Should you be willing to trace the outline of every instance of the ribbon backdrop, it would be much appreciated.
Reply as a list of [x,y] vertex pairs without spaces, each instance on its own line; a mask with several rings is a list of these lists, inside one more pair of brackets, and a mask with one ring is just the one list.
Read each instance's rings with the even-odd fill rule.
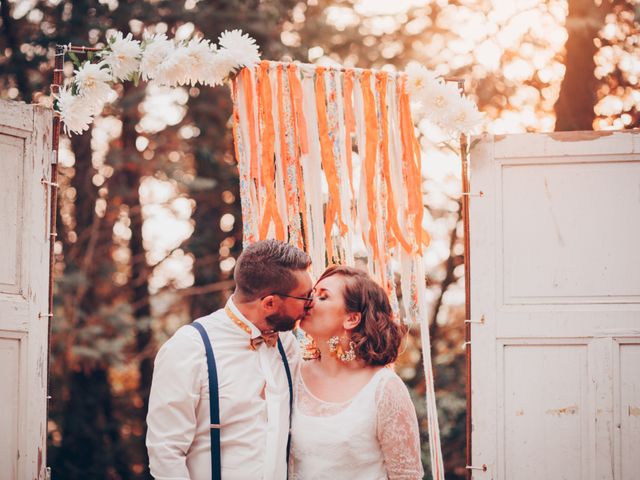
[[[423,211],[420,149],[416,139],[404,74],[379,71],[263,61],[254,67],[241,70],[231,83],[234,106],[233,129],[239,170],[244,244],[271,237],[289,242],[306,251],[312,257],[314,277],[318,277],[328,263],[354,265],[356,258],[364,260],[370,273],[387,291],[397,318],[420,323],[426,385],[426,397],[432,473],[434,479],[443,480],[444,475],[434,388],[426,300],[426,288],[422,255],[431,238],[422,228]],[[400,273],[401,306],[394,275]]]

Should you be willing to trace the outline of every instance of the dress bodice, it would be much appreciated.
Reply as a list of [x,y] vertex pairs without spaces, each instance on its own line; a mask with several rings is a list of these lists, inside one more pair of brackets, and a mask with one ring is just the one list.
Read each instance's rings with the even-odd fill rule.
[[419,437],[415,411],[403,381],[389,368],[382,368],[376,372],[365,386],[350,401],[338,403],[324,401],[314,396],[308,389],[301,374],[297,378],[292,424],[291,456],[288,478],[298,480],[347,479],[351,480],[412,479],[422,478]]

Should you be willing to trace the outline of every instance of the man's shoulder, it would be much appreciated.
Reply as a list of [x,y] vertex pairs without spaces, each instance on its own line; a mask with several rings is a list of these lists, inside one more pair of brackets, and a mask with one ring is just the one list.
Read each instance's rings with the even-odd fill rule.
[[[220,308],[204,316],[195,319],[192,323],[198,322],[204,326],[207,331],[215,329],[221,325],[221,321],[228,318],[224,308]],[[192,324],[188,324],[184,327],[188,327]]]
[[[202,325],[210,339],[214,343],[222,341],[233,340],[238,336],[242,336],[243,332],[233,323],[226,313],[224,308],[221,308],[207,315],[194,320]],[[196,331],[193,327],[190,329]]]
[[200,336],[197,331],[188,324],[178,328],[173,334],[162,346],[159,353],[170,352],[178,350],[187,350],[192,349],[197,346]]
[[205,316],[198,318],[192,322],[184,325],[178,328],[165,344],[165,346],[170,347],[173,345],[182,345],[196,342],[201,342],[201,336],[197,329],[192,326],[196,322],[200,323],[205,329],[209,336],[213,335],[220,323],[221,318],[224,317],[224,310],[220,309]]

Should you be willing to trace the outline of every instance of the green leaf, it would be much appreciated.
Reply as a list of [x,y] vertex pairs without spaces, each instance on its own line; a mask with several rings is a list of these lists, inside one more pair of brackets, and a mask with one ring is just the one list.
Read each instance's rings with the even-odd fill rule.
[[79,59],[75,52],[68,52],[68,55],[71,60],[76,67],[79,68],[83,65],[82,64]]

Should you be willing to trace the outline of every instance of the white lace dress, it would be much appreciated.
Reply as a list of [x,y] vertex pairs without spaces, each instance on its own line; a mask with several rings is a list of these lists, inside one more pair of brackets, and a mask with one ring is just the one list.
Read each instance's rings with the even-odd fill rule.
[[407,389],[401,379],[390,368],[381,368],[353,399],[342,403],[325,402],[314,396],[306,387],[302,378],[298,375],[292,421],[289,479],[302,480],[342,479],[357,480],[407,480],[422,479],[423,473],[420,457],[420,441],[416,414]]

